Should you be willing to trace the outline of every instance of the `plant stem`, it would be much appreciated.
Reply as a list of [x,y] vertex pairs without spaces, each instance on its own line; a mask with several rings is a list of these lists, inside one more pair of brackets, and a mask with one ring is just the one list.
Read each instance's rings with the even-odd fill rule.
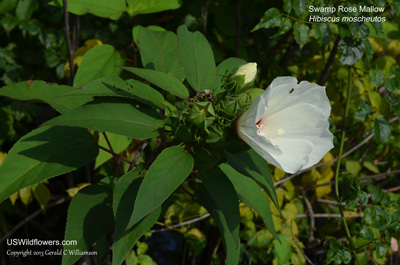
[[118,158],[115,152],[114,152],[110,142],[105,132],[103,132],[103,135],[109,147],[111,152],[112,152],[113,156],[115,162],[120,175],[121,176],[123,176],[124,175],[122,170],[118,161]]
[[74,50],[73,50],[71,42],[69,25],[68,10],[67,1],[65,0],[63,0],[63,6],[64,22],[64,26],[66,41],[67,42],[68,56],[70,67],[70,72],[69,85],[71,85],[73,84],[74,74],[74,69],[73,56]]
[[335,175],[335,191],[337,199],[338,204],[337,206],[339,210],[343,224],[345,228],[347,237],[349,241],[351,249],[357,264],[360,264],[357,259],[357,258],[354,245],[352,241],[351,236],[341,205],[341,201],[339,191],[339,174],[341,162],[346,133],[347,127],[347,120],[349,111],[350,101],[352,90],[352,70],[351,66],[349,66],[348,71],[348,79],[347,96],[347,100],[345,110],[344,123],[344,127],[342,133],[338,158],[336,170]]

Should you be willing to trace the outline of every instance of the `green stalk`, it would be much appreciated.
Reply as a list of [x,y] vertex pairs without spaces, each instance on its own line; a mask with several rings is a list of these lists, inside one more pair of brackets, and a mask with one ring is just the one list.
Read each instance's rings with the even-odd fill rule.
[[347,237],[350,243],[350,246],[356,262],[358,264],[360,264],[357,259],[357,258],[354,245],[352,241],[350,232],[345,218],[343,212],[341,205],[342,202],[340,198],[339,189],[339,174],[344,144],[346,134],[347,126],[347,120],[349,111],[350,101],[352,90],[352,75],[351,66],[349,66],[348,71],[348,79],[347,96],[347,100],[345,110],[344,123],[344,127],[342,133],[338,158],[336,170],[335,175],[335,191],[337,199],[338,204],[337,204],[341,217],[343,224],[345,228]]

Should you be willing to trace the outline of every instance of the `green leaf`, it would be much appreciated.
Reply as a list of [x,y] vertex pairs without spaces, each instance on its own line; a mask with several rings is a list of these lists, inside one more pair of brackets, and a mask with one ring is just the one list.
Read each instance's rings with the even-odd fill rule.
[[371,84],[375,87],[377,87],[381,86],[384,82],[384,75],[382,70],[380,69],[370,69],[369,72],[370,80]]
[[29,20],[32,16],[33,12],[35,12],[38,8],[39,6],[37,1],[33,0],[19,0],[15,11],[16,17],[20,20]]
[[365,47],[366,61],[369,62],[372,60],[374,53],[372,45],[369,40],[368,38],[364,39],[362,41]]
[[193,168],[193,157],[185,151],[182,147],[176,146],[165,148],[149,168],[143,181],[140,186],[135,204],[133,213],[129,221],[128,228],[132,227],[137,222],[160,206],[185,179],[190,173]]
[[362,58],[363,54],[364,46],[363,42],[359,41],[354,41],[350,38],[347,37],[339,41],[339,48],[338,48],[340,56],[340,61],[341,65],[353,65],[359,61]]
[[296,22],[293,27],[294,29],[294,36],[297,43],[299,44],[301,50],[306,43],[307,43],[309,36],[309,28],[306,24],[302,23]]
[[96,99],[88,104],[77,108],[67,113],[54,118],[46,122],[45,125],[72,126],[86,128],[103,132],[105,131],[141,140],[159,136],[159,128],[163,127],[163,122],[156,111],[146,106],[136,104],[136,103],[125,99],[117,98],[99,98],[101,99]]
[[351,35],[357,39],[366,39],[368,36],[369,32],[369,28],[363,23],[359,23],[355,22],[356,23],[349,23],[349,27],[350,29]]
[[[397,93],[400,88],[400,81],[398,77],[396,76],[392,76],[388,78],[387,78],[385,83],[386,85],[387,90],[392,93]],[[1,93],[1,89],[0,91]]]
[[[83,15],[89,13],[99,17],[109,18],[115,20],[117,20],[125,11],[126,7],[125,0],[115,0],[111,1],[107,0],[67,0],[68,12],[78,15]],[[63,0],[53,0],[52,4],[62,8],[63,6]]]
[[384,198],[385,194],[382,190],[376,187],[372,186],[368,186],[368,190],[370,193],[372,202],[375,204],[379,204]]
[[219,167],[232,183],[239,197],[239,199],[252,208],[262,217],[265,223],[267,228],[274,237],[279,240],[275,230],[271,211],[269,206],[269,202],[264,192],[258,185],[255,181],[241,174],[235,170],[228,164],[221,164]]
[[365,239],[371,241],[375,239],[375,237],[373,231],[368,227],[364,227],[360,232],[360,236]]
[[103,45],[99,45],[92,48],[83,56],[81,63],[77,70],[74,80],[73,87],[79,87],[92,81],[99,78],[109,76],[117,76],[122,72],[121,68],[115,66],[123,66],[125,62],[119,53],[115,51],[114,47],[110,45],[105,44]]
[[228,154],[228,162],[234,169],[240,173],[257,181],[263,188],[275,205],[280,212],[280,209],[277,198],[275,192],[274,185],[272,181],[270,173],[268,169],[268,163],[255,152],[255,151],[251,149],[246,152],[241,153],[237,154]]
[[293,0],[293,10],[294,10],[296,15],[299,16],[306,14],[308,9],[309,3],[307,0]]
[[130,15],[145,14],[161,12],[161,11],[177,9],[182,5],[182,0],[165,0],[161,1],[155,0],[127,0],[128,8],[127,6],[127,11]]
[[34,130],[21,138],[11,149],[0,168],[0,202],[1,202],[20,189],[40,182],[46,179],[66,173],[76,169],[94,160],[98,153],[98,146],[93,140],[93,136],[84,129],[65,127],[52,127],[44,126]]
[[172,75],[182,82],[185,78],[185,73],[179,61],[177,46],[177,37],[175,33],[168,31],[155,31],[140,27],[138,34],[137,40],[137,44],[140,50],[141,60],[144,68],[156,70],[167,74]]
[[320,46],[325,46],[330,43],[331,39],[331,32],[330,28],[327,23],[313,23],[312,26],[312,31],[314,36],[317,40]]
[[17,5],[19,1],[17,0],[1,0],[0,3],[0,14],[4,15],[5,14],[10,13],[10,11],[14,10]]
[[211,90],[212,92],[215,88],[216,70],[214,56],[211,48],[206,38],[199,32],[189,32],[186,26],[182,25],[177,29],[178,39],[178,54],[186,75],[186,79],[194,90],[202,92],[206,90]]
[[391,134],[391,130],[390,125],[384,118],[376,118],[374,122],[374,127],[375,139],[378,144],[386,143],[388,141]]
[[393,0],[392,3],[392,8],[395,14],[400,15],[400,0]]
[[395,111],[398,117],[400,117],[400,98],[393,98],[389,96],[389,94],[388,93],[385,97],[385,98],[389,104],[391,109],[391,110]]
[[382,258],[385,257],[386,254],[388,250],[388,246],[383,242],[381,241],[377,241],[375,242],[374,243],[374,244],[376,248],[376,254],[378,258]]
[[112,189],[106,181],[101,181],[100,183],[88,186],[80,190],[73,198],[69,206],[65,235],[65,240],[76,240],[78,245],[65,245],[63,250],[67,252],[67,255],[63,255],[62,265],[67,265],[74,264],[82,255],[74,255],[74,250],[79,250],[80,252],[87,251],[92,245],[94,243],[104,235],[112,230],[114,226],[114,219],[111,205],[112,201]]
[[163,109],[165,108],[165,100],[161,93],[149,86],[143,83],[133,79],[127,80],[123,80],[117,76],[108,76],[93,81],[83,86],[58,96],[55,98],[57,99],[65,97],[72,99],[79,97],[91,98],[98,97],[119,97],[130,98],[138,101],[152,107]]
[[186,99],[189,95],[188,89],[177,79],[173,76],[157,71],[149,69],[145,69],[129,67],[122,67],[123,69],[133,73],[138,76],[142,78],[172,94],[180,98]]
[[279,236],[278,234],[279,240],[274,242],[274,247],[273,252],[275,257],[278,262],[278,264],[283,264],[287,263],[290,259],[292,254],[292,249],[289,243],[284,235],[280,234]]
[[237,265],[239,261],[240,251],[240,245],[239,230],[240,224],[239,205],[237,199],[237,195],[232,184],[223,174],[219,169],[211,171],[200,171],[200,177],[203,181],[205,188],[201,187],[197,192],[195,198],[199,203],[205,207],[218,224],[219,230],[222,236],[227,255],[226,260],[226,264],[231,265]]
[[284,0],[283,3],[283,8],[286,13],[290,13],[292,9],[293,4],[292,1],[293,0]]
[[[7,14],[3,16],[0,21],[1,26],[3,27],[7,34],[8,36],[11,31],[12,30],[19,24],[19,20],[15,16],[8,14]],[[8,57],[8,59],[12,59],[11,60],[15,65],[14,59],[13,61],[12,57]]]
[[292,25],[291,20],[285,17],[282,17],[278,9],[274,8],[270,8],[265,12],[263,17],[260,21],[251,31],[252,32],[262,28],[268,29],[269,28],[279,27],[279,30],[271,38],[277,37],[278,36],[284,34],[290,30]]
[[71,98],[66,99],[64,98],[59,98],[58,96],[71,91],[75,90],[73,87],[48,83],[41,81],[30,80],[28,81],[16,83],[6,86],[0,88],[0,96],[4,96],[9,97],[13,99],[27,101],[36,101],[43,102],[48,104],[61,113],[65,113],[90,101],[92,99],[89,97]]
[[134,206],[139,188],[143,179],[139,172],[136,170],[128,173],[121,177],[115,186],[114,191],[113,206],[115,217],[115,228],[113,248],[113,256],[112,265],[120,265],[131,250],[139,238],[155,224],[161,212],[161,207],[156,208],[155,210],[145,217],[132,227],[130,229],[126,230],[130,216],[134,210]]
[[354,115],[354,117],[357,121],[364,122],[365,122],[370,115],[374,113],[373,112],[369,105],[364,103],[360,105]]

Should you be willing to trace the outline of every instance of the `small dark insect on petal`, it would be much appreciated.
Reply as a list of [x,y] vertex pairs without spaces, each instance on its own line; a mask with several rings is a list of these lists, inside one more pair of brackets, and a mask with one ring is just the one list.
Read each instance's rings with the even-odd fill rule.
[[289,92],[290,95],[294,90],[294,88],[292,88]]

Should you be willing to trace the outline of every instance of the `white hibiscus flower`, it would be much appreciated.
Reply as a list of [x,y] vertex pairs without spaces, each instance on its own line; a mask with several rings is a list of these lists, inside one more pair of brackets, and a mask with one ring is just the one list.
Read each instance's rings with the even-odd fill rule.
[[304,81],[298,83],[296,78],[292,77],[277,77],[264,92],[264,93],[256,98],[248,110],[238,119],[237,124],[239,137],[244,141],[261,156],[266,160],[275,166],[289,173],[293,173],[310,167],[318,163],[327,152],[333,148],[333,136],[329,130],[329,124],[328,119],[331,111],[331,107],[324,87]]

